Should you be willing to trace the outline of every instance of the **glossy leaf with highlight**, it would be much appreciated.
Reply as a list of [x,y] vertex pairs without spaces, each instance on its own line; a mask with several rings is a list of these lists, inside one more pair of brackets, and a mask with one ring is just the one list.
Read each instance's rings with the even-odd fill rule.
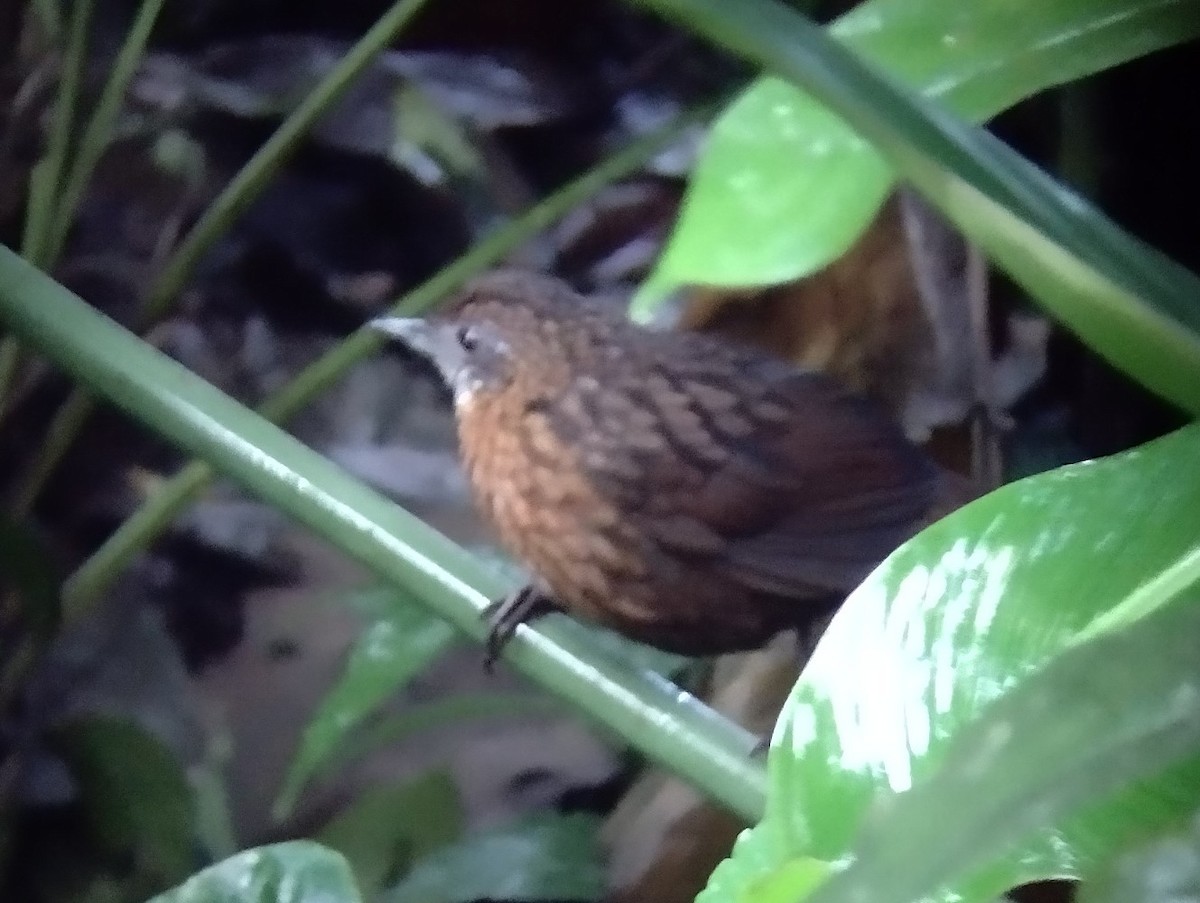
[[[806,19],[773,0],[741,0],[736,5],[713,0],[639,0],[807,91],[839,114],[881,152],[905,179],[1019,285],[1093,350],[1151,390],[1187,411],[1200,412],[1200,277],[1125,232],[1093,206],[986,131],[970,125],[891,78]],[[745,240],[737,222],[725,223],[730,242]],[[1165,7],[1198,1],[1166,0]]]
[[[1057,877],[1065,867],[1079,876],[1107,861],[1146,827],[1142,800],[1160,809],[1163,798],[1188,813],[1200,800],[1200,659],[1195,642],[1200,635],[1200,582],[1151,613],[1069,649],[1021,681],[952,741],[936,773],[895,798],[882,797],[858,833],[847,868],[834,875],[812,895],[812,903],[908,903],[919,900],[966,901],[992,899],[1011,886],[1014,873],[1022,879]],[[1117,843],[1101,843],[1095,835],[1096,811],[1108,809],[1114,793],[1128,805],[1112,829]]]
[[201,871],[176,888],[153,898],[148,903],[280,903],[361,903],[362,898],[355,886],[349,867],[341,855],[310,841],[291,841],[245,851]]
[[[1200,580],[1200,427],[1196,425],[1122,455],[1063,468],[1005,486],[926,529],[885,561],[843,605],[804,671],[779,721],[770,754],[768,814],[714,875],[704,901],[734,899],[801,856],[834,861],[846,856],[865,817],[888,796],[908,789],[935,774],[953,740],[994,701],[1069,646],[1138,620]],[[998,863],[976,886],[956,889],[970,901],[1043,876],[1076,876],[1082,866],[1114,851],[1138,832],[1172,821],[1195,804],[1200,788],[1199,760],[1123,793]]]
[[[680,221],[651,279],[647,301],[675,285],[691,283],[738,286],[770,284],[806,276],[840,256],[866,228],[894,183],[895,173],[879,152],[810,95],[777,77],[761,76],[730,105],[715,124],[689,186]],[[899,79],[973,122],[980,122],[1040,91],[1200,35],[1200,13],[1194,0],[960,0],[950,7],[937,0],[866,0],[829,26],[828,33]]]
[[482,899],[511,900],[593,901],[601,898],[605,889],[605,877],[597,834],[601,824],[595,816],[579,814],[544,814],[528,816],[514,823],[473,835],[436,851],[417,863],[403,881],[382,896],[383,903],[466,903]]
[[457,635],[451,626],[414,600],[408,599],[390,587],[379,587],[360,594],[357,600],[360,608],[365,608],[371,618],[351,648],[342,675],[323,699],[317,711],[306,726],[299,747],[274,808],[276,818],[281,819],[290,814],[304,786],[327,758],[338,750],[352,730],[456,642]]

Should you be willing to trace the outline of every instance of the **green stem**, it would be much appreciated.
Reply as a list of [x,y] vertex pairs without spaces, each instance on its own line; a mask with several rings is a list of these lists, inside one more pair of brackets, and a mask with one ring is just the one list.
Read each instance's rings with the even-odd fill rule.
[[12,335],[6,335],[0,342],[0,423],[2,423],[11,402],[11,394],[13,390],[20,364],[21,352],[20,345]]
[[200,258],[257,197],[275,175],[281,163],[294,149],[319,118],[326,113],[377,54],[391,42],[399,31],[424,5],[427,0],[398,0],[347,53],[333,70],[322,80],[226,186],[182,241],[148,292],[143,312],[147,322],[157,319],[186,284]]
[[[406,590],[455,627],[481,643],[488,627],[481,616],[491,600],[511,589],[477,559],[289,435],[242,406],[94,309],[7,249],[0,249],[0,314],[16,334],[86,384],[182,448],[208,461],[213,468],[288,514],[386,580]],[[647,670],[635,668],[600,649],[584,626],[569,619],[552,617],[519,628],[503,655],[519,671],[578,710],[614,731],[653,760],[696,785],[704,794],[751,821],[761,817],[765,796],[765,772],[760,758],[748,755],[754,738],[666,680]]]
[[54,214],[68,160],[79,94],[85,65],[88,29],[94,0],[76,0],[72,12],[67,47],[65,51],[62,77],[55,106],[55,111],[45,159],[44,178],[31,182],[30,216],[36,226],[26,232],[27,243],[22,249],[24,256],[40,268],[48,269],[47,253],[50,236],[54,228]]
[[[199,260],[235,219],[255,200],[313,124],[337,101],[354,79],[428,0],[398,0],[347,53],[335,68],[316,87],[231,180],[181,242],[148,291],[141,310],[141,323],[149,324],[160,318],[187,282]],[[84,389],[76,388],[53,420],[48,437],[35,458],[37,465],[21,481],[18,497],[28,511],[80,431],[94,406]],[[85,173],[77,190],[81,193],[86,180]]]
[[[60,184],[69,154],[70,141],[85,63],[88,30],[93,0],[77,0],[72,10],[67,46],[64,51],[62,72],[46,154],[31,171],[28,188],[29,198],[22,236],[22,255],[45,270],[52,261],[46,254],[55,226],[54,220]],[[22,354],[20,346],[14,337],[6,336],[0,343],[0,422],[7,412],[20,368]]]
[[[49,271],[58,260],[90,177],[107,144],[129,83],[140,61],[151,30],[165,0],[144,0],[117,56],[94,113],[86,128],[61,192],[54,191],[52,167],[44,176],[51,186],[40,215],[31,212],[26,225],[26,257]],[[35,461],[35,472],[27,476],[19,493],[18,511],[25,512],[31,506],[42,483],[54,468],[74,435],[68,432],[63,448],[55,448],[56,441],[50,438]],[[10,336],[0,343],[0,423],[6,413],[20,364],[20,347]],[[51,436],[58,429],[61,443],[62,431],[71,424],[60,408],[51,429]],[[81,43],[69,56],[81,72],[84,49]],[[77,9],[86,13],[82,2]],[[72,41],[77,40],[73,26]],[[59,154],[65,162],[65,151]],[[66,406],[76,408],[79,402]]]
[[47,37],[52,40],[61,32],[61,15],[58,0],[31,0],[30,7],[39,20],[42,30]]
[[112,65],[111,72],[78,146],[78,151],[59,197],[49,234],[42,269],[49,269],[59,256],[93,171],[108,144],[129,84],[141,60],[151,31],[165,0],[143,0],[136,16]]
[[[665,128],[639,140],[532,207],[529,211],[476,244],[471,250],[395,303],[393,312],[409,315],[425,310],[474,275],[486,269],[610,183],[636,170],[668,141],[712,111],[704,107]],[[147,546],[208,485],[214,474],[205,462],[194,461],[165,483],[65,582],[63,589],[64,619],[68,621],[82,613],[103,593],[137,552]],[[381,339],[373,332],[360,330],[302,370],[293,380],[259,407],[259,413],[273,422],[284,422],[342,376],[350,367],[379,348]]]
[[50,424],[38,454],[32,461],[30,468],[16,489],[11,507],[14,516],[19,520],[29,514],[38,495],[53,471],[65,455],[77,433],[77,427],[94,406],[93,396],[76,387],[56,412]]

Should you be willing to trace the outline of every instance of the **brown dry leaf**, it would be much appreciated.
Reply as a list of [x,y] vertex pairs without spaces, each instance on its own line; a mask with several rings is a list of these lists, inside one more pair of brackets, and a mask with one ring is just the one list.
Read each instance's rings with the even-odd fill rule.
[[1006,321],[1004,352],[996,356],[991,335],[986,264],[936,212],[912,193],[902,191],[890,200],[858,242],[838,260],[814,275],[791,283],[743,292],[698,288],[689,297],[679,320],[682,327],[712,331],[762,347],[812,369],[825,371],[884,403],[914,441],[927,441],[939,428],[963,425],[975,418],[974,430],[942,430],[933,452],[945,463],[970,468],[981,485],[992,485],[999,479],[998,432],[1007,419],[1003,413],[1043,376],[1050,326],[1042,317],[1012,312]]
[[916,364],[917,351],[931,340],[916,287],[897,202],[893,199],[885,206],[872,225],[846,254],[820,272],[795,282],[740,293],[700,288],[690,297],[681,318],[681,327],[713,331],[760,346],[807,367],[829,372],[854,387],[883,399],[893,411],[900,411]]

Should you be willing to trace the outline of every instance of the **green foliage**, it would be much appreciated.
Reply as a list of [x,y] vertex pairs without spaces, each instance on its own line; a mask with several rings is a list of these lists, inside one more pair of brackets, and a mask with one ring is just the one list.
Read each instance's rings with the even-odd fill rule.
[[176,888],[153,898],[149,903],[361,903],[362,899],[356,888],[348,864],[339,854],[310,841],[292,841],[245,851],[201,871]]
[[580,815],[531,816],[514,824],[468,837],[423,859],[399,885],[382,896],[383,903],[466,903],[483,898],[503,900],[574,900],[589,901],[599,899],[605,888],[604,873],[596,837],[599,822],[595,817]]
[[369,789],[322,829],[316,840],[346,856],[363,894],[372,898],[387,885],[392,884],[415,863],[458,840],[464,829],[464,816],[453,779],[445,772],[432,772],[414,780]]
[[[678,660],[638,655],[555,618],[519,632],[507,655],[527,675],[745,817],[766,816],[714,875],[703,901],[985,900],[1019,882],[1069,874],[1091,879],[1090,900],[1195,896],[1196,831],[1172,834],[1200,801],[1200,710],[1195,639],[1200,633],[1200,426],[1119,457],[1065,469],[1004,488],[927,530],[893,555],[847,602],[799,682],[777,728],[766,783],[744,735],[646,669],[676,670]],[[914,97],[848,54],[839,42],[974,121],[1034,92],[1200,33],[1194,0],[1064,0],[1054,3],[966,0],[951,9],[928,0],[867,0],[824,33],[764,0],[645,0],[778,73],[755,82],[718,122],[675,239],[650,289],[681,281],[754,284],[792,278],[832,260],[864,228],[897,175],[912,181],[1047,307],[1101,353],[1177,404],[1200,411],[1200,311],[1196,277],[1131,239],[1009,150]],[[279,506],[426,606],[422,611],[391,589],[374,592],[374,617],[306,732],[279,805],[289,810],[307,781],[354,745],[354,729],[452,642],[452,628],[481,639],[480,607],[507,587],[470,556],[106,319],[4,249],[0,254],[0,315],[13,333],[0,349],[0,400],[16,369],[15,340],[29,341],[84,382],[50,437],[64,446],[98,392],[205,460],[184,470],[66,586],[75,614],[219,471]],[[322,829],[322,845],[298,841],[245,852],[202,871],[154,903],[292,901],[350,903],[381,892],[394,903],[506,898],[595,899],[605,888],[593,817],[549,815],[466,837],[454,784],[437,773],[363,793]],[[95,718],[68,726],[57,736],[97,838],[159,881],[177,881],[195,865],[197,805],[179,765],[157,741],[127,723]],[[287,124],[206,214],[150,294],[155,312],[172,299],[200,253],[252,197],[305,126]],[[34,259],[55,255],[76,200],[102,143],[86,143],[63,195],[60,180],[70,158],[56,125],[51,151],[35,170],[28,233]],[[586,178],[401,301],[406,311],[426,306],[581,197],[645,157],[657,138]],[[317,362],[263,409],[267,419],[282,420],[377,345],[363,332]],[[51,625],[58,603],[31,553],[28,570],[10,567],[32,623]],[[489,704],[470,697],[378,725],[374,740],[450,717],[474,717]],[[420,3],[398,2],[336,76],[351,74]],[[68,121],[88,6],[78,3],[70,23],[72,50],[58,123]],[[126,82],[161,3],[147,1],[118,66]],[[0,532],[0,566],[24,556],[24,536]],[[310,117],[341,88],[334,80],[301,108]],[[48,454],[22,493],[30,502],[54,458]]]
[[[1200,309],[1193,300],[1200,295],[1200,280],[1181,266],[1127,235],[1098,211],[988,133],[963,123],[876,71],[812,24],[771,0],[747,0],[733,5],[701,0],[641,0],[645,4],[685,21],[690,27],[811,92],[886,156],[896,169],[1023,288],[1097,352],[1150,389],[1184,409],[1200,414]],[[1163,5],[1164,10],[1177,6],[1184,35],[1197,29],[1195,0]],[[724,254],[736,254],[746,235],[739,229],[732,233]],[[770,235],[751,236],[746,247],[772,240]],[[760,185],[761,191],[779,192],[779,186]],[[1025,14],[1013,10],[1011,21],[1020,22]],[[805,205],[797,203],[795,216],[802,218]]]
[[[102,95],[81,137],[76,139],[77,106],[83,82],[93,0],[80,0],[72,5],[69,32],[63,54],[63,65],[47,150],[31,172],[21,248],[24,257],[45,269],[51,269],[57,261],[86,186],[113,133],[126,89],[143,55],[147,39],[164,0],[144,0],[108,75]],[[0,420],[5,412],[9,394],[20,367],[21,349],[13,337],[5,337],[0,343]],[[51,39],[58,39],[59,14],[57,2],[49,0],[34,7]],[[14,506],[19,513],[28,510],[31,502],[23,500]]]
[[[312,91],[228,183],[176,247],[147,290],[140,312],[142,322],[151,324],[163,315],[183,288],[201,258],[270,183],[282,163],[298,146],[311,127],[349,88],[355,78],[421,8],[427,0],[397,0]],[[76,388],[59,409],[32,467],[18,492],[17,510],[29,511],[50,475],[54,472],[92,411],[94,400],[83,388]],[[115,122],[117,103],[136,65],[161,2],[157,0],[145,0],[117,60],[106,92],[89,128],[80,157],[94,165],[107,138],[105,130]],[[64,218],[75,210],[90,172],[73,173],[64,195],[61,211]],[[66,230],[63,224],[58,237],[44,236],[42,246],[56,239],[60,246]],[[44,267],[45,263],[38,254],[25,255]],[[0,399],[5,388],[0,382]]]
[[1127,903],[1132,900],[1141,903],[1198,903],[1200,899],[1200,809],[1187,820],[1135,845],[1104,863],[1101,867],[1081,889],[1078,899],[1083,903]]
[[[889,803],[875,824],[868,821],[855,845],[855,862],[814,894],[814,903],[870,898],[889,903],[925,898],[953,880],[974,873],[974,880],[954,883],[946,898],[987,900],[984,879],[996,890],[1006,890],[990,863],[1036,830],[1054,850],[1040,866],[1079,853],[1066,867],[1054,862],[1054,868],[1085,873],[1114,855],[1109,839],[1137,826],[1139,816],[1179,818],[1200,800],[1200,704],[1200,657],[1196,657],[1195,638],[1200,635],[1200,606],[1194,590],[1130,625],[1073,648],[1007,693],[955,740],[937,774]],[[1097,802],[1132,784],[1143,794],[1121,810],[1122,822],[1112,826],[1094,814]],[[1138,662],[1137,668],[1113,667],[1113,662]],[[1088,811],[1077,825],[1070,821],[1086,807]],[[1063,837],[1074,850],[1057,849]]]
[[342,676],[323,700],[319,709],[306,727],[298,752],[286,778],[275,808],[275,816],[280,820],[290,814],[305,784],[326,759],[340,746],[355,727],[451,646],[457,637],[450,625],[434,616],[428,609],[388,587],[380,587],[357,595],[358,604],[372,619],[359,636],[350,653]]
[[[1195,636],[1183,621],[1198,614],[1195,594],[1200,586],[1200,472],[1189,465],[1200,457],[1200,426],[1192,426],[1133,452],[1040,475],[1006,486],[927,529],[895,553],[849,598],[818,646],[782,714],[771,751],[767,816],[716,875],[704,901],[739,899],[752,887],[791,886],[794,865],[808,859],[870,863],[869,852],[884,848],[907,864],[870,866],[872,900],[905,890],[911,899],[932,894],[947,876],[915,888],[900,884],[900,873],[915,882],[922,868],[987,866],[938,894],[943,900],[986,901],[1012,886],[1042,878],[1084,874],[1142,832],[1174,822],[1200,803],[1200,743],[1189,737],[1200,715],[1188,668],[1194,666]],[[1191,749],[1190,760],[1150,777]],[[1181,718],[1180,744],[1167,741]],[[1146,489],[1166,484],[1173,489],[1167,496]]]
[[126,34],[125,39],[111,66],[107,80],[86,127],[76,142],[73,161],[69,169],[60,168],[54,189],[52,222],[44,223],[41,231],[42,261],[50,264],[58,259],[90,178],[115,132],[127,89],[142,59],[151,31],[166,0],[142,0],[137,13]]
[[138,873],[150,876],[160,885],[182,879],[195,867],[195,808],[187,779],[174,754],[144,730],[127,721],[96,717],[72,722],[57,733],[57,746],[69,765],[95,838],[110,854],[130,857]]
[[87,55],[87,46],[94,0],[80,0],[71,7],[69,33],[64,50],[63,61],[53,118],[45,154],[37,164],[37,173],[30,181],[29,205],[23,238],[22,252],[26,257],[44,267],[52,265],[54,260],[49,251],[51,232],[58,227],[55,221],[57,200],[73,150],[72,141]]
[[[869,224],[894,182],[895,173],[883,155],[808,93],[775,76],[757,78],[717,119],[688,187],[687,200],[670,242],[644,290],[647,299],[663,288],[689,283],[740,286],[778,283],[807,275],[839,257]],[[939,0],[866,0],[827,27],[828,34],[910,86],[971,121],[980,122],[1039,91],[1196,36],[1200,20],[1192,3],[1145,0],[1024,0],[961,0],[950,10]]]

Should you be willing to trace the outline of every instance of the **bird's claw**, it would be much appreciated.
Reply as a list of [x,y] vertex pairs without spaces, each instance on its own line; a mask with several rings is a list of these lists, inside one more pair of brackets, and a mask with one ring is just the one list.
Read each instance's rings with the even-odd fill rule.
[[549,610],[551,606],[545,594],[532,584],[527,584],[509,595],[493,602],[483,610],[482,615],[488,625],[485,647],[484,669],[489,674],[494,671],[495,664],[519,625],[530,621]]

